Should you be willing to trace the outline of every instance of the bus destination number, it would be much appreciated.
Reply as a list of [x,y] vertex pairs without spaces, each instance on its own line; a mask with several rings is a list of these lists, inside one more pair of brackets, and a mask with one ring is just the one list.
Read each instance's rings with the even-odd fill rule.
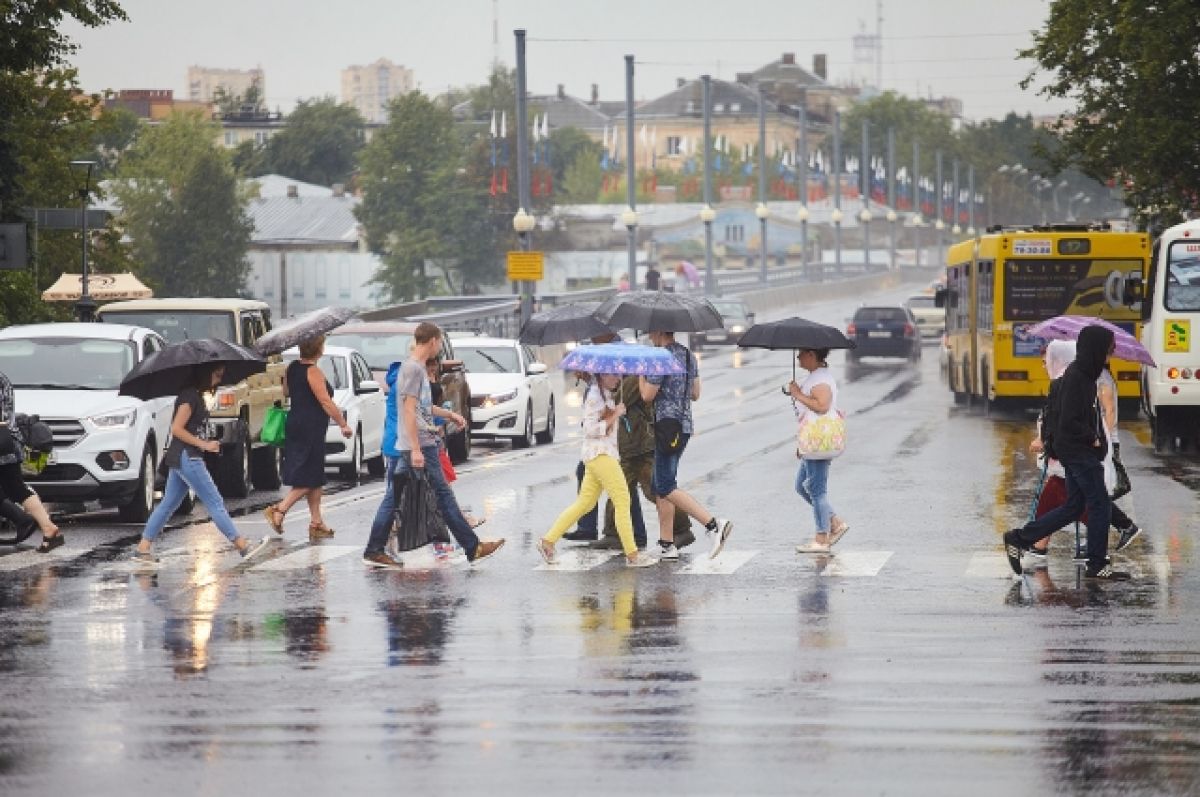
[[1084,238],[1063,238],[1058,241],[1058,253],[1061,255],[1086,255],[1090,253],[1091,249],[1091,240]]

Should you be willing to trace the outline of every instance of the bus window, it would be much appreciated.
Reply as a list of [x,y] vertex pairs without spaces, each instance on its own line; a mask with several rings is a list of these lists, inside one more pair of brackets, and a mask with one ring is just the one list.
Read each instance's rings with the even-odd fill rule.
[[1200,312],[1200,243],[1189,241],[1175,241],[1170,245],[1164,285],[1164,306],[1166,310],[1174,312]]

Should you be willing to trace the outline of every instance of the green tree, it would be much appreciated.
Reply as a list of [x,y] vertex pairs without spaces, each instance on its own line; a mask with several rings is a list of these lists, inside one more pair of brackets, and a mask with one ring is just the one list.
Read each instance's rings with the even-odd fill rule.
[[363,145],[365,121],[353,106],[338,103],[332,96],[318,99],[301,101],[287,119],[287,126],[268,141],[265,153],[265,163],[269,171],[295,179],[327,186],[348,181],[355,169],[357,154]]
[[563,200],[569,203],[585,204],[596,202],[601,190],[603,175],[598,156],[581,150],[567,168],[563,179],[559,182]]
[[114,21],[126,21],[127,17],[116,0],[10,0],[0,4],[0,71],[16,73],[62,66],[78,47],[62,32],[63,24],[68,18],[87,27],[98,27]]
[[128,153],[120,169],[121,179],[114,190],[124,210],[122,218],[147,282],[166,296],[236,296],[242,292],[248,269],[246,253],[253,229],[227,153],[215,143],[218,128],[199,113],[174,113],[159,126],[147,130]]
[[1044,27],[1034,35],[1034,45],[1020,54],[1035,60],[1045,76],[1035,71],[1022,82],[1024,88],[1043,78],[1049,80],[1040,91],[1045,96],[1074,101],[1074,109],[1060,118],[1054,129],[1062,145],[1053,160],[1060,165],[1073,164],[1099,180],[1120,179],[1124,184],[1128,205],[1167,222],[1180,218],[1185,210],[1195,208],[1200,187],[1200,161],[1196,149],[1195,119],[1200,118],[1200,70],[1197,66],[1197,52],[1200,47],[1200,15],[1193,0],[1162,0],[1153,4],[1138,0],[1055,0]]

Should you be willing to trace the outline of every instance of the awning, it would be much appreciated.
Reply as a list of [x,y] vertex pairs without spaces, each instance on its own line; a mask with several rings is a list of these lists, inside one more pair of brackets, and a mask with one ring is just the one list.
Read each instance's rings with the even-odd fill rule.
[[[131,273],[119,274],[89,274],[88,281],[89,297],[97,301],[104,301],[153,298],[153,292],[141,282]],[[64,273],[52,286],[43,292],[42,297],[44,301],[77,301],[81,298],[82,288],[81,275]]]

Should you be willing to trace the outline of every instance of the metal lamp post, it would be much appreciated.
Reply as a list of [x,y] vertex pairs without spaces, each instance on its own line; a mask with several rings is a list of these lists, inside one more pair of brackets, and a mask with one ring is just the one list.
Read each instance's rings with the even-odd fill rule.
[[754,212],[760,223],[761,280],[764,285],[768,282],[767,263],[768,256],[767,223],[769,212],[767,207],[766,174],[766,102],[761,83],[757,91],[758,119],[758,164],[759,168],[758,183],[758,204]]
[[766,284],[768,280],[767,264],[768,256],[767,233],[767,225],[769,214],[769,209],[765,203],[760,202],[755,209],[755,214],[760,223],[760,253],[761,261],[760,278],[762,283]]
[[889,208],[886,215],[886,219],[889,224],[890,230],[890,268],[895,271],[898,267],[896,252],[896,244],[898,215],[893,208]]
[[715,219],[716,214],[712,207],[711,168],[712,143],[711,138],[711,76],[702,74],[703,130],[703,194],[704,206],[699,214],[705,229],[705,295],[715,295],[715,279],[713,258],[712,223]]
[[834,226],[835,248],[835,258],[836,270],[839,276],[841,275],[841,223],[843,219],[843,214],[840,208],[835,207],[831,214],[831,220]]
[[712,256],[712,224],[716,217],[716,212],[707,202],[700,212],[699,216],[704,225],[705,231],[706,270],[705,289],[705,295],[715,295],[715,279]]
[[[521,249],[528,252],[530,248],[530,234],[536,223],[536,218],[526,210],[531,206],[527,105],[525,49],[525,29],[514,30],[516,42],[517,95],[516,99],[518,164],[517,162],[519,208],[513,219],[513,228],[518,234]],[[522,328],[532,315],[534,283],[523,280],[520,303],[520,321]]]
[[840,130],[840,111],[834,110],[833,130],[834,202],[835,207],[833,213],[835,245],[835,264],[836,272],[840,278],[842,272],[841,233],[841,222],[842,218],[841,205],[842,186],[841,182],[842,170],[842,160]]
[[634,128],[635,124],[634,95],[634,55],[625,55],[626,71],[626,125],[627,197],[628,207],[622,215],[622,223],[627,227],[628,272],[636,282],[637,252],[636,176],[635,145]]
[[802,204],[797,212],[797,218],[801,225],[801,246],[802,250],[801,259],[801,264],[806,276],[808,272],[808,252],[807,247],[808,241],[808,237],[807,233],[808,229],[809,211],[806,204]]
[[911,222],[913,227],[914,249],[914,256],[915,264],[918,268],[922,265],[920,232],[924,224],[924,219],[919,208],[912,218]]
[[72,160],[69,165],[74,169],[82,169],[83,185],[79,190],[81,205],[81,294],[75,306],[77,320],[81,322],[93,322],[97,303],[90,297],[89,286],[89,273],[88,250],[89,235],[88,226],[88,208],[90,197],[90,181],[96,162],[85,160]]
[[864,205],[859,215],[859,220],[863,227],[864,253],[864,270],[869,271],[871,266],[870,245],[870,223],[872,219],[871,211]]
[[620,219],[622,224],[627,228],[629,253],[628,251],[630,273],[636,281],[636,248],[638,217],[635,207],[631,206],[627,206],[621,214]]

